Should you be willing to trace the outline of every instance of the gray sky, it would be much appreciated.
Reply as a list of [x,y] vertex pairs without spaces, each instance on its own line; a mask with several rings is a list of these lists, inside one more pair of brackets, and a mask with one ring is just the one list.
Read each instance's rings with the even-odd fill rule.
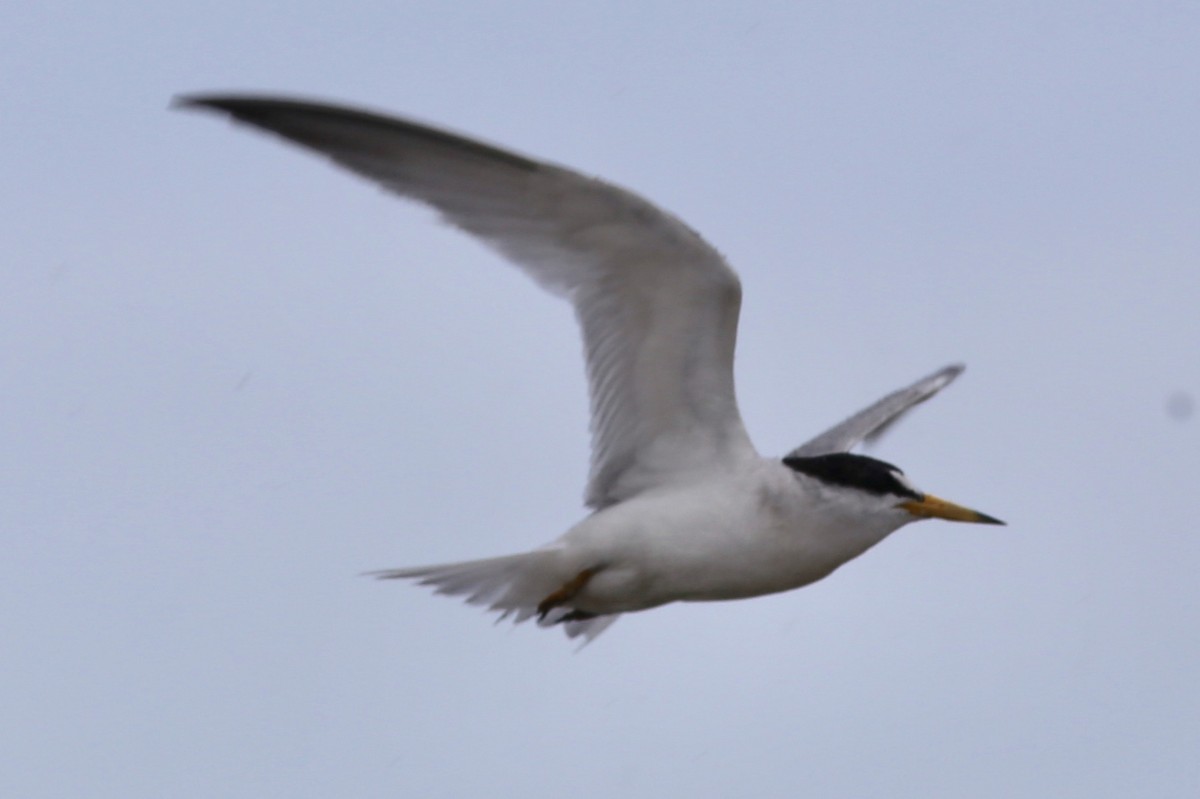
[[[1182,797],[1200,796],[1200,534],[1197,529],[1200,422],[1187,409],[1200,393],[1200,9],[1192,2],[697,4],[301,3],[213,2],[198,4],[7,3],[0,7],[0,95],[4,111],[0,224],[0,531],[8,552],[0,562],[0,795],[15,797],[773,796]],[[780,453],[881,394],[955,359],[971,366],[960,382],[912,416],[876,449],[926,489],[1007,519],[1007,529],[926,523],[907,528],[820,584],[764,600],[672,607],[627,617],[581,654],[557,632],[492,625],[480,612],[403,585],[368,582],[359,571],[505,553],[549,540],[579,518],[587,454],[585,385],[571,313],[490,254],[411,208],[297,151],[208,117],[165,110],[174,93],[223,89],[276,91],[348,101],[421,118],[620,182],[681,215],[731,258],[746,287],[737,369],[743,416],[763,453]]]

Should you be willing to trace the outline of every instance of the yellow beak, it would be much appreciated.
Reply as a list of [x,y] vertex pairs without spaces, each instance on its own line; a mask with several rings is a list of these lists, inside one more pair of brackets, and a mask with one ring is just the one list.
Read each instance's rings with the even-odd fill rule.
[[926,494],[922,499],[902,502],[897,506],[906,510],[915,516],[922,518],[938,518],[952,521],[1002,525],[1006,522],[976,511],[966,508],[936,497]]

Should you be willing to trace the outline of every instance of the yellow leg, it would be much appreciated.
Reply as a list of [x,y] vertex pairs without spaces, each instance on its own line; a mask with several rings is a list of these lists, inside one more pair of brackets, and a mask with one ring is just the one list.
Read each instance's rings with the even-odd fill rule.
[[540,617],[544,618],[549,611],[570,601],[585,587],[589,580],[593,577],[597,570],[593,568],[583,570],[545,598],[538,605],[537,610]]

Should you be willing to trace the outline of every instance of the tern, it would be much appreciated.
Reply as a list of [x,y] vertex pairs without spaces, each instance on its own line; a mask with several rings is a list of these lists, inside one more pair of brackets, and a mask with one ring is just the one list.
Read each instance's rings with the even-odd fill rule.
[[621,615],[679,601],[731,600],[788,591],[820,580],[910,522],[928,518],[1001,525],[1000,520],[922,492],[897,466],[850,451],[876,437],[912,407],[934,395],[962,372],[962,365],[950,365],[879,400],[782,457],[761,457],[749,439],[736,403],[732,368],[741,295],[739,278],[716,249],[682,221],[633,193],[593,177],[423,124],[341,106],[276,97],[196,95],[177,98],[177,106],[218,112],[307,148],[396,194],[431,207],[448,223],[481,241],[526,272],[537,284],[572,303],[582,332],[590,392],[591,464],[585,497],[590,513],[554,541],[528,552],[465,562],[373,572],[381,578],[413,580],[520,622],[533,618],[590,642]]

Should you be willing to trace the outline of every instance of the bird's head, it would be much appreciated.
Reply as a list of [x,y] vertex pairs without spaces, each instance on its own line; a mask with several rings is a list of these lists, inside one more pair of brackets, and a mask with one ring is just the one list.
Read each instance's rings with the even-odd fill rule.
[[952,521],[1004,525],[1002,521],[990,516],[944,500],[918,490],[897,466],[866,456],[848,453],[834,453],[810,457],[787,456],[783,461],[789,468],[847,496],[865,512],[876,512],[880,514],[897,514],[897,526],[924,518],[939,518]]

